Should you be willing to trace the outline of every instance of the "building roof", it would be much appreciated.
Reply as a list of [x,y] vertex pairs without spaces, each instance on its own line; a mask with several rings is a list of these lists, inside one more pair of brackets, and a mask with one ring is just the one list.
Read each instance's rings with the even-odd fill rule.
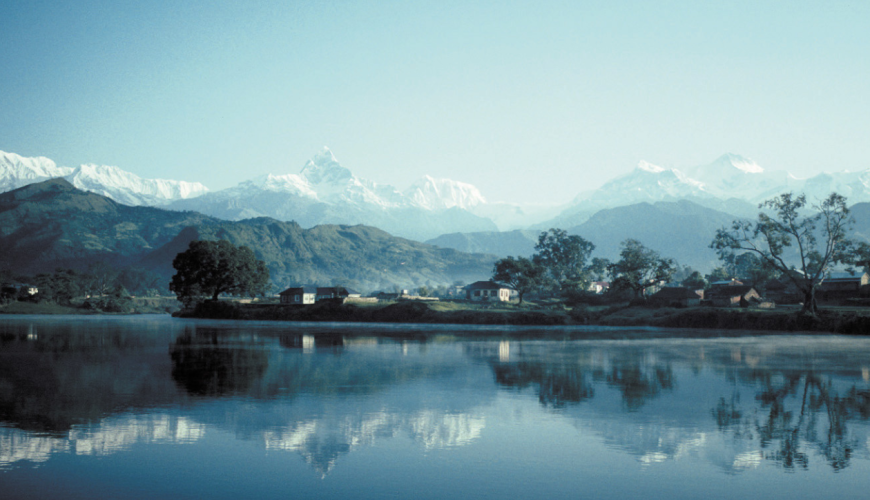
[[312,286],[304,286],[300,287],[292,287],[285,290],[279,293],[279,295],[286,295],[309,294],[315,294],[318,289]]
[[754,287],[747,285],[736,285],[732,286],[721,287],[714,290],[710,290],[711,295],[718,296],[734,297],[735,296],[743,296],[751,292],[751,291],[755,291]]
[[512,289],[512,287],[489,280],[487,281],[478,281],[474,283],[470,284],[465,287],[465,290],[471,290],[494,289]]
[[652,295],[652,298],[673,300],[680,299],[700,299],[700,296],[692,289],[685,287],[664,287],[656,293]]
[[709,283],[711,287],[730,286],[739,286],[744,284],[739,280],[735,278],[728,280],[722,280]]
[[862,273],[837,272],[835,273],[830,273],[825,281],[830,282],[832,281],[837,282],[845,282],[860,281],[866,273]]

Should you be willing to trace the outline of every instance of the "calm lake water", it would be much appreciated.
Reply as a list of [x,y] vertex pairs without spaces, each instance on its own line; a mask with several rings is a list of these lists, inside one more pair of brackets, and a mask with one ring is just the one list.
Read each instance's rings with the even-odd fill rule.
[[653,329],[550,328],[542,329],[225,322],[179,320],[161,316],[56,318],[0,316],[0,495],[4,498],[845,498],[867,498],[870,481],[870,339],[833,336],[739,336],[694,338],[699,332]]

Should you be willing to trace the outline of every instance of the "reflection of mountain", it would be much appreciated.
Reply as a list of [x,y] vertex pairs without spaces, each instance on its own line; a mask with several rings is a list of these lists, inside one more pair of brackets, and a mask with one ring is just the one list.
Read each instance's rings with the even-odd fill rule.
[[65,436],[47,436],[7,427],[0,427],[0,470],[22,461],[38,463],[48,461],[53,453],[73,453],[77,455],[105,456],[128,449],[135,444],[158,443],[186,444],[194,442],[202,438],[205,433],[205,427],[183,416],[156,413],[152,414],[128,415],[107,418],[95,424],[74,426]]
[[310,465],[323,474],[330,472],[339,457],[356,449],[373,445],[378,438],[391,438],[399,434],[406,434],[427,450],[461,446],[469,444],[480,436],[485,424],[485,416],[471,414],[443,413],[430,409],[407,414],[389,413],[385,411],[368,414],[359,417],[351,416],[335,421],[331,419],[318,419],[296,422],[281,429],[264,431],[263,436],[267,449],[299,452]]

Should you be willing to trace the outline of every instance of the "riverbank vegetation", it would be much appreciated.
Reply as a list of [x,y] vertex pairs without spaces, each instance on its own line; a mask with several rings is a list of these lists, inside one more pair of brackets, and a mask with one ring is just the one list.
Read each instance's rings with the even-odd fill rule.
[[865,334],[870,332],[870,309],[859,307],[840,307],[824,309],[815,317],[798,314],[799,306],[779,310],[701,307],[680,308],[622,304],[592,306],[581,304],[570,307],[560,303],[544,302],[537,304],[527,301],[523,304],[480,304],[458,301],[429,302],[408,300],[375,304],[357,304],[326,301],[307,306],[292,306],[277,304],[246,304],[230,301],[207,301],[175,315],[181,317],[219,319],[330,322],[362,322],[489,325],[529,325],[552,326],[559,325],[646,326],[676,328],[695,328],[729,330],[751,330],[826,332],[849,334]]

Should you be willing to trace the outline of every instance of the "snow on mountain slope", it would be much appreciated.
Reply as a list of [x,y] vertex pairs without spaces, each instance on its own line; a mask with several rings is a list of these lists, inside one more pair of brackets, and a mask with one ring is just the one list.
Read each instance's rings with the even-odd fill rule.
[[0,191],[5,192],[22,186],[56,177],[63,177],[78,188],[107,196],[120,203],[131,205],[162,205],[175,200],[196,197],[208,191],[204,185],[193,182],[153,179],[144,179],[117,167],[85,164],[75,168],[57,166],[52,160],[42,157],[28,158],[15,154],[0,151]]
[[[267,216],[282,220],[294,220],[305,228],[320,224],[364,224],[378,227],[393,234],[422,241],[448,232],[467,231],[490,231],[498,229],[492,221],[463,209],[455,203],[457,194],[449,189],[430,195],[428,206],[417,202],[390,186],[354,176],[351,171],[341,165],[329,149],[324,148],[303,166],[299,174],[269,175],[243,182],[236,186],[189,200],[176,201],[169,208],[179,210],[194,210],[218,217],[236,220],[253,216]],[[453,183],[463,187],[460,191],[475,194],[482,199],[474,186]],[[448,197],[445,201],[437,198],[440,192]],[[451,185],[452,181],[445,181],[444,185]]]
[[23,157],[14,153],[0,151],[0,192],[6,192],[32,183],[39,182],[55,177],[59,177],[68,175],[74,170],[67,167],[57,167],[54,161],[44,157]]
[[178,199],[184,199],[200,196],[209,190],[204,185],[192,182],[156,179],[144,179],[136,175],[113,166],[105,166],[90,164],[83,164],[65,177],[69,181],[77,188],[97,193],[108,197],[120,203],[137,206],[142,205],[162,205]]
[[333,153],[325,146],[321,151],[305,164],[299,176],[307,180],[312,190],[316,192],[319,200],[329,203],[347,203],[379,206],[383,208],[396,207],[404,204],[404,199],[400,192],[390,185],[382,185],[369,180],[356,177],[347,169],[340,165]]
[[411,185],[403,194],[412,203],[431,210],[438,210],[456,207],[468,210],[480,205],[486,204],[486,200],[477,188],[473,185],[442,178],[436,178],[426,175]]
[[666,169],[641,160],[635,169],[606,183],[600,188],[575,199],[575,204],[594,205],[602,208],[644,202],[650,202],[666,200],[674,200],[690,196],[702,197],[711,195],[706,192],[702,183],[690,178],[678,170],[674,169]]
[[752,160],[738,155],[727,153],[718,158],[713,163],[686,169],[686,175],[702,185],[704,191],[722,199],[733,198],[739,198],[755,201],[773,196],[794,186],[796,179],[785,172],[780,171],[768,172]]

